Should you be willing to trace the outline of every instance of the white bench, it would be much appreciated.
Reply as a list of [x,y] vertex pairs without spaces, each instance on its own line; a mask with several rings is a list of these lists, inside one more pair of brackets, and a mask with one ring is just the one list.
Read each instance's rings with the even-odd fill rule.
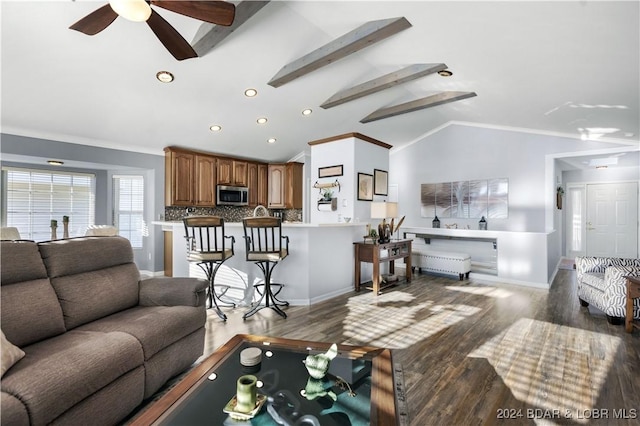
[[416,266],[420,273],[422,269],[433,272],[439,273],[458,274],[460,282],[465,276],[468,280],[471,267],[471,259],[470,254],[462,253],[431,251],[414,251],[412,253],[412,271]]

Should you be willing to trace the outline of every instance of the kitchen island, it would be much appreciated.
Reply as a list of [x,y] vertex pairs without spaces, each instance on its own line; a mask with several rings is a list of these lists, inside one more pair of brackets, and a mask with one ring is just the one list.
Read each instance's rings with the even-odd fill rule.
[[[353,242],[362,240],[365,230],[365,223],[347,223],[313,224],[297,222],[282,222],[282,233],[289,237],[289,256],[277,265],[272,276],[272,283],[281,283],[285,285],[278,298],[288,301],[292,305],[309,305],[352,291],[354,287],[354,276],[353,267],[354,257]],[[216,275],[215,283],[232,286],[227,294],[237,305],[246,306],[250,304],[254,295],[253,285],[263,281],[263,275],[255,263],[246,261],[246,255],[243,226],[241,222],[225,222],[225,234],[235,238],[234,256],[226,261]],[[170,251],[171,249],[172,276],[204,278],[204,274],[198,266],[187,262],[187,254],[183,221],[157,222],[151,223],[162,227],[166,238],[171,238]],[[363,280],[371,280],[372,268],[363,268]]]

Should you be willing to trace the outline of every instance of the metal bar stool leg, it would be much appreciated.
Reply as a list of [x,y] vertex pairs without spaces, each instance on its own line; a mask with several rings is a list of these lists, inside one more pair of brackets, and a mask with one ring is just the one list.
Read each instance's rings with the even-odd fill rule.
[[[263,293],[258,292],[261,296],[258,302],[247,312],[243,316],[243,320],[253,315],[260,310],[264,308],[271,308],[284,318],[288,318],[285,312],[281,310],[279,306],[283,306],[284,303],[275,298],[271,290],[271,274],[277,263],[264,261],[262,262],[254,262],[262,271],[264,275],[264,285],[265,289]],[[288,302],[285,302],[288,306]]]
[[205,273],[206,276],[209,283],[208,287],[209,289],[208,300],[209,298],[209,304],[208,308],[215,308],[216,313],[222,320],[226,321],[227,317],[222,311],[218,305],[216,299],[214,288],[214,280],[215,276],[213,268],[213,263],[207,262],[202,262],[198,264]]

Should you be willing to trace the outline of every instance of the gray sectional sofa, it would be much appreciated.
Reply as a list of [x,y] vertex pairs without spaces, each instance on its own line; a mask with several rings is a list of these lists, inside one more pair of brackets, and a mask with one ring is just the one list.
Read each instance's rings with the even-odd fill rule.
[[2,241],[1,246],[1,329],[7,340],[26,354],[4,373],[1,380],[1,425],[34,425],[57,424],[80,425],[113,425],[123,420],[147,398],[154,394],[167,380],[191,366],[203,352],[206,316],[205,301],[206,281],[192,278],[153,278],[141,280],[129,241],[120,237],[83,237],[38,243],[27,241]]
[[[578,296],[581,306],[592,304],[606,314],[609,323],[617,325],[623,324],[626,311],[626,281],[625,276],[640,276],[640,259],[603,257],[576,257],[575,261]],[[640,300],[636,299],[634,303],[634,318],[640,319]]]

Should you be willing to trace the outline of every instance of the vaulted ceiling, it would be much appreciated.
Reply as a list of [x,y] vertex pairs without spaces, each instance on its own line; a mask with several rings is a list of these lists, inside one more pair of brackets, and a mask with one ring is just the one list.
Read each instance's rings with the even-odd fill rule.
[[[69,1],[1,1],[2,45],[2,132],[77,143],[155,153],[170,145],[271,161],[286,161],[308,148],[306,142],[355,131],[399,147],[417,140],[448,123],[457,122],[611,141],[615,145],[637,147],[640,130],[640,4],[636,1],[499,2],[417,1],[271,1],[201,57],[178,61],[162,46],[147,25],[119,18],[96,36],[86,36],[67,27],[107,2]],[[362,49],[276,87],[268,83],[287,65],[368,23],[391,18],[406,18],[410,26]],[[416,64],[443,64],[454,74],[446,78],[434,72],[327,109],[320,106],[335,94]],[[363,119],[378,110],[433,97],[447,91],[478,94],[460,100],[363,123]],[[158,7],[157,11],[193,45],[212,26]],[[176,78],[168,84],[157,81],[156,72],[169,70]],[[256,88],[258,95],[250,99],[243,94],[246,88]],[[260,116],[269,119],[265,125],[255,122]],[[221,125],[222,131],[211,132],[211,125]],[[307,107],[314,111],[310,116],[301,115]]]

